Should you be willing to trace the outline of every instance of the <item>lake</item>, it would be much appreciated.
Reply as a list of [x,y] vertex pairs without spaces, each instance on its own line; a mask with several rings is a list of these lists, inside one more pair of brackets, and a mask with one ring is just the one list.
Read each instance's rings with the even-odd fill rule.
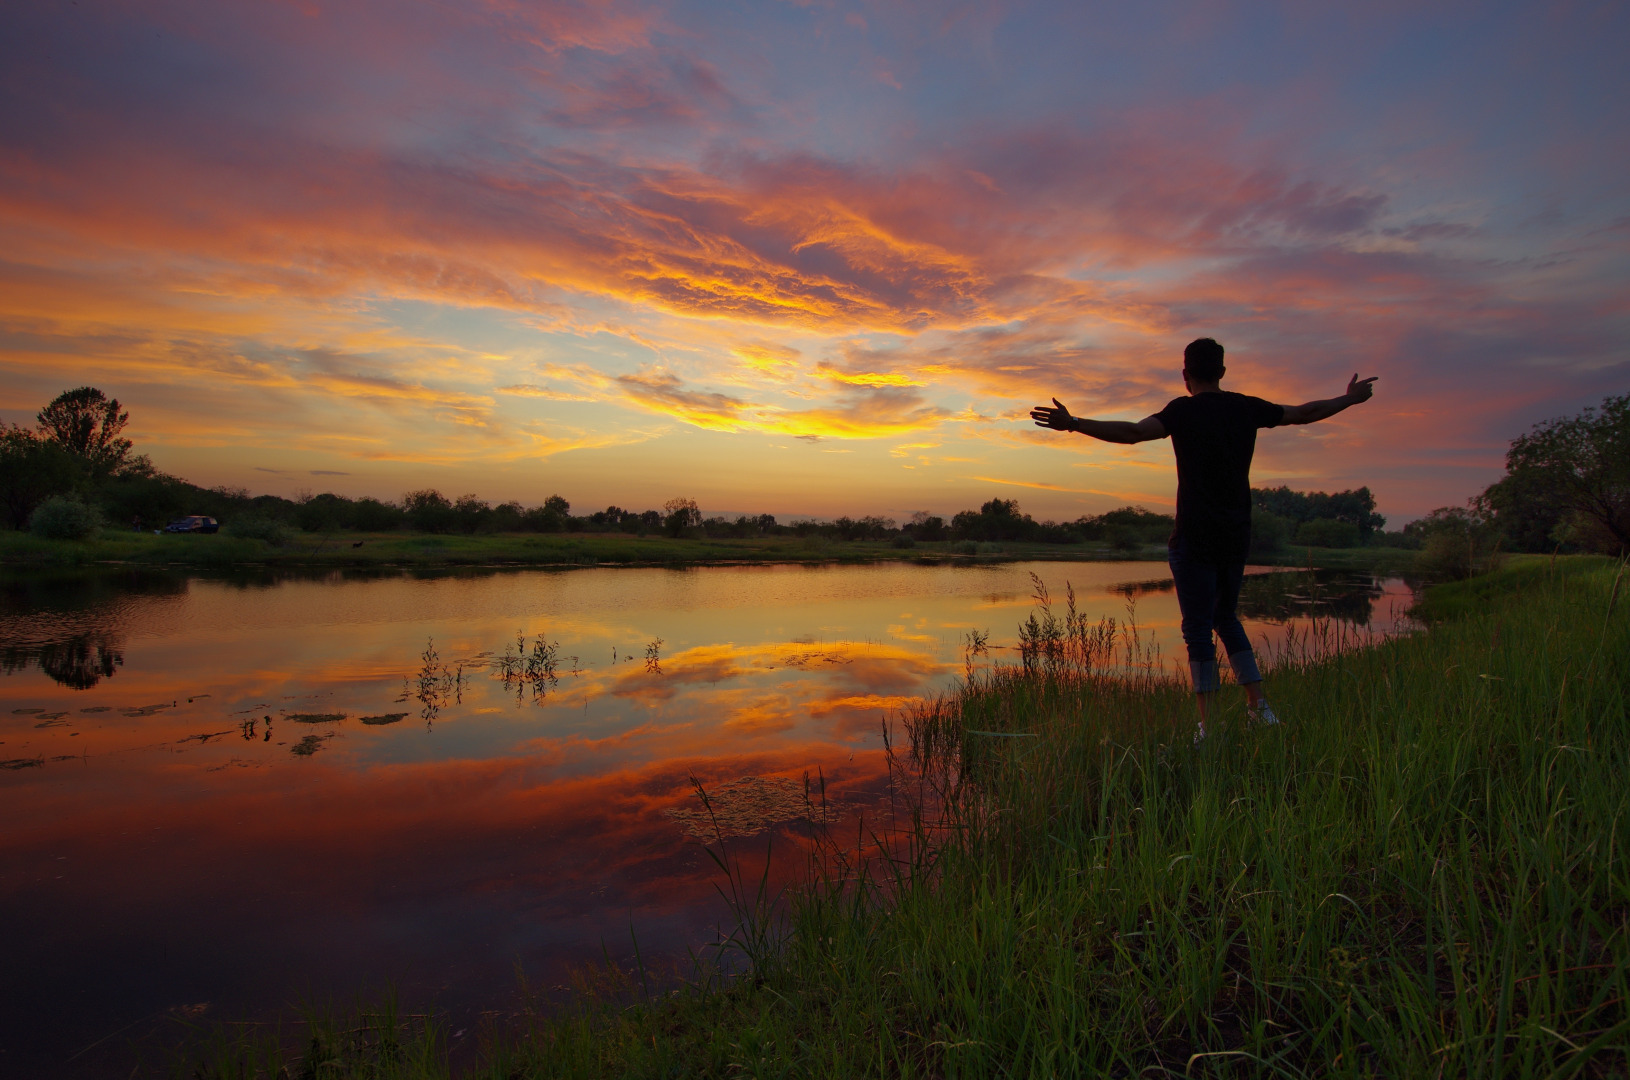
[[[365,574],[202,576],[131,570],[9,577],[0,582],[0,821],[0,916],[8,929],[0,1022],[0,1074],[128,1075],[133,1055],[175,1030],[175,1020],[270,1016],[302,1001],[346,1003],[393,986],[406,1006],[445,1009],[457,1039],[473,1038],[480,1015],[515,1007],[517,971],[546,992],[562,994],[574,967],[606,958],[670,966],[715,937],[724,916],[690,778],[722,794],[723,826],[754,852],[793,827],[808,776],[843,823],[889,810],[881,726],[920,697],[951,689],[963,675],[967,633],[988,631],[996,663],[1010,656],[1038,574],[1061,606],[1067,582],[1085,613],[1135,619],[1177,669],[1183,655],[1175,599],[1163,563],[965,563]],[[1289,628],[1319,616],[1359,632],[1392,632],[1411,598],[1403,582],[1321,572],[1252,577],[1243,604],[1250,632],[1270,653]],[[791,842],[774,863],[777,880],[794,880],[801,865]]]

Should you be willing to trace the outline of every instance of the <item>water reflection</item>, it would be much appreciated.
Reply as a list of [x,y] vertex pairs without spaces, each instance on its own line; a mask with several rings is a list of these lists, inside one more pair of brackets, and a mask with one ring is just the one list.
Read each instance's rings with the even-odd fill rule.
[[[1377,601],[1388,595],[1385,582],[1372,574],[1352,571],[1316,569],[1249,573],[1242,582],[1238,611],[1242,618],[1280,624],[1303,618],[1331,619],[1355,627],[1370,627],[1377,619]],[[1168,578],[1126,583],[1115,587],[1115,591],[1130,597],[1175,592],[1174,582]]]
[[[303,996],[395,982],[407,1000],[472,1011],[508,998],[515,962],[543,985],[564,981],[570,964],[629,954],[633,924],[646,958],[708,940],[721,916],[711,863],[699,853],[692,776],[720,794],[729,833],[780,836],[814,808],[844,834],[884,810],[889,782],[880,733],[886,718],[1012,648],[1031,605],[1031,569],[1061,597],[1071,581],[1085,617],[1122,616],[1130,594],[1149,640],[1177,642],[1176,600],[1157,586],[1116,590],[1157,566],[1057,563],[993,567],[799,567],[426,574],[235,575],[225,578],[105,574],[49,586],[13,581],[0,588],[5,703],[0,722],[0,919],[22,928],[0,987],[0,1044],[22,1074],[63,1075],[62,1057],[145,1015],[206,1000],[226,1014],[254,1014]],[[1281,593],[1250,600],[1253,637],[1302,619],[1296,575],[1280,575]],[[776,874],[795,874],[800,864],[791,846],[775,848]],[[1344,617],[1387,611],[1372,591]]]
[[0,648],[0,670],[9,675],[35,666],[60,685],[77,690],[90,689],[106,678],[111,678],[124,662],[124,654],[121,640],[106,634],[79,634],[60,640],[38,644],[7,644]]
[[187,579],[179,574],[103,570],[90,572],[48,572],[34,575],[0,574],[0,672],[10,675],[35,667],[61,686],[76,690],[88,689],[115,675],[125,662],[124,642],[132,622],[142,610],[162,610],[164,601],[178,599],[186,593]]

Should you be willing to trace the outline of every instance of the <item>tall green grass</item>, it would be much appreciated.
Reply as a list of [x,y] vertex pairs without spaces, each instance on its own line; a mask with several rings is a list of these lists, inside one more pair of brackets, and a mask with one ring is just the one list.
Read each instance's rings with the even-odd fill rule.
[[1268,692],[1285,724],[1252,729],[1235,701],[1197,747],[1190,696],[1165,676],[1132,629],[1042,611],[1025,627],[1026,663],[970,678],[963,692],[914,713],[895,753],[903,813],[895,833],[816,838],[811,879],[776,916],[747,879],[731,878],[754,949],[747,975],[659,993],[629,981],[624,994],[579,994],[576,1009],[490,1034],[481,1076],[1334,1076],[1451,1077],[1624,1075],[1630,1043],[1630,870],[1624,857],[1630,786],[1630,573],[1611,560],[1529,561],[1460,587],[1475,603],[1440,594],[1451,613],[1429,632],[1341,650],[1332,637],[1303,637],[1271,666]]

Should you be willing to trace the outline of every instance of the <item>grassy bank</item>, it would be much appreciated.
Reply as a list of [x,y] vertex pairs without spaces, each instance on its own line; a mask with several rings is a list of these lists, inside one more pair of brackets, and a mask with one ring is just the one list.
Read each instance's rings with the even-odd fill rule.
[[[1164,546],[1150,544],[1128,552],[1095,543],[1065,545],[1007,541],[1001,542],[941,541],[899,548],[886,541],[841,541],[818,536],[733,539],[574,533],[429,534],[411,532],[300,534],[277,547],[262,540],[227,535],[177,535],[107,531],[87,541],[46,540],[23,532],[0,532],[0,564],[16,568],[92,565],[102,563],[209,568],[242,566],[391,567],[661,565],[698,565],[752,562],[860,562],[890,560],[1165,560]],[[1281,561],[1286,565],[1403,572],[1412,553],[1383,548],[1292,550]]]
[[[902,791],[921,793],[919,825],[857,860],[853,835],[812,847],[813,884],[794,898],[779,929],[748,901],[752,977],[637,1002],[579,993],[577,1011],[491,1034],[477,1075],[501,1077],[706,1076],[1623,1076],[1630,1046],[1630,869],[1625,856],[1630,758],[1630,575],[1611,560],[1530,560],[1434,594],[1441,615],[1430,632],[1338,653],[1316,635],[1274,666],[1269,686],[1284,725],[1249,729],[1233,699],[1209,739],[1194,747],[1188,694],[1142,666],[1135,638],[1057,614],[1032,624],[1028,670],[1005,670],[910,718],[910,742],[897,750]],[[384,1067],[377,1055],[320,1048],[341,1075],[440,1075],[441,1066]]]

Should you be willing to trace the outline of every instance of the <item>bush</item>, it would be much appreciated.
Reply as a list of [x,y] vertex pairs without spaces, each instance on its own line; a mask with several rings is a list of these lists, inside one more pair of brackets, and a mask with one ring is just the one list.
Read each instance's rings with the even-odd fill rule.
[[1284,518],[1254,506],[1252,512],[1249,557],[1252,561],[1264,561],[1273,557],[1283,550],[1290,531],[1291,523]]
[[1415,561],[1416,569],[1427,576],[1441,580],[1460,581],[1497,569],[1503,561],[1501,554],[1482,547],[1474,536],[1449,530],[1441,530],[1428,534]]
[[1103,535],[1108,544],[1113,550],[1123,553],[1130,553],[1138,551],[1143,545],[1143,538],[1135,527],[1124,524],[1114,524],[1108,526],[1104,531]]
[[226,530],[229,535],[239,538],[262,540],[274,547],[281,547],[289,540],[289,530],[281,523],[274,519],[259,515],[247,515],[236,519],[226,525]]
[[894,537],[891,543],[893,548],[900,549],[910,549],[916,547],[916,542],[913,536],[907,533],[902,533]]
[[101,517],[97,510],[74,498],[63,496],[53,496],[40,503],[29,518],[30,532],[47,539],[64,540],[84,540],[93,536],[101,524]]
[[1304,522],[1296,529],[1295,542],[1300,545],[1327,548],[1348,548],[1357,546],[1360,536],[1360,529],[1354,524],[1333,519],[1321,518]]

